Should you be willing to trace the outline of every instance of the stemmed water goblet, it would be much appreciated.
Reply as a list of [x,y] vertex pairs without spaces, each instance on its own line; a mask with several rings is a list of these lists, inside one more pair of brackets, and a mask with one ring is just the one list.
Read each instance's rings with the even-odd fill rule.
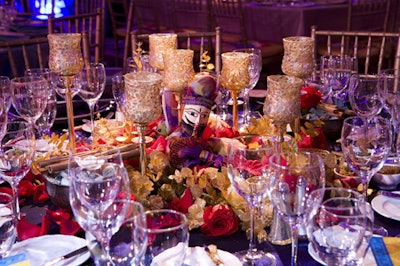
[[233,130],[238,131],[238,104],[237,102],[240,91],[249,86],[250,82],[250,77],[248,69],[250,62],[250,56],[248,53],[240,52],[226,52],[221,55],[222,59],[222,68],[220,78],[220,85],[229,90],[233,101]]
[[147,124],[155,120],[161,115],[160,92],[162,77],[160,74],[146,71],[142,71],[138,72],[132,72],[124,75],[125,87],[125,92],[122,106],[122,111],[126,119],[133,122],[139,134],[140,158],[140,167],[142,176],[146,175],[146,154],[145,150],[146,146],[145,136],[147,128]]
[[307,203],[310,194],[313,190],[325,187],[325,174],[324,163],[321,157],[315,153],[303,152],[285,152],[273,154],[270,158],[268,170],[271,179],[267,183],[267,187],[269,191],[270,199],[275,209],[282,218],[288,223],[291,228],[292,251],[291,256],[291,265],[297,265],[298,236],[300,228],[308,222],[309,215],[313,210],[314,206]]
[[361,77],[357,74],[353,74],[350,78],[349,82],[348,91],[349,102],[350,102],[352,109],[356,114],[358,116],[367,121],[372,117],[378,115],[382,109],[383,106],[381,96],[381,86],[383,86],[382,80],[377,76],[365,77]]
[[367,196],[367,190],[371,177],[381,169],[386,160],[390,150],[392,137],[390,123],[388,119],[376,116],[364,121],[361,117],[349,117],[344,120],[343,123],[341,135],[341,147],[345,159],[350,168],[361,178],[362,184],[362,191],[363,195]]
[[112,231],[112,235],[110,239],[109,252],[109,258],[106,257],[100,243],[96,239],[93,234],[86,230],[86,238],[90,252],[91,252],[95,265],[106,265],[110,264],[120,266],[139,265],[147,246],[147,229],[145,212],[143,207],[140,203],[130,199],[124,199],[120,200],[115,200],[105,212],[103,216],[116,217],[122,221],[120,227]]
[[187,219],[184,214],[174,210],[166,209],[159,210],[151,210],[146,212],[147,230],[148,238],[146,250],[143,259],[139,265],[145,266],[150,265],[160,265],[167,264],[173,266],[179,266],[183,265],[185,254],[189,241],[189,236]]
[[266,172],[269,158],[275,152],[275,147],[270,138],[266,137],[248,135],[234,139],[230,143],[228,147],[227,158],[227,168],[228,176],[233,186],[236,190],[246,201],[250,210],[250,236],[249,249],[236,253],[243,265],[257,265],[261,262],[265,265],[275,265],[277,260],[272,254],[257,249],[254,242],[254,216],[262,200],[267,196],[268,192],[266,188],[270,177]]
[[234,52],[242,52],[250,54],[249,65],[248,72],[249,70],[250,81],[249,86],[245,88],[242,92],[243,98],[243,127],[248,127],[250,124],[251,112],[249,100],[249,91],[253,89],[256,85],[259,79],[262,67],[262,57],[260,49],[252,48],[246,48],[234,50]]
[[17,233],[17,228],[13,218],[14,214],[13,208],[14,210],[13,198],[9,193],[0,192],[0,233],[1,231],[0,238],[0,258],[4,258],[9,255],[15,241]]
[[26,122],[16,121],[9,121],[7,125],[7,129],[5,134],[1,141],[0,150],[0,177],[10,184],[13,192],[14,214],[14,220],[16,225],[20,217],[18,195],[18,184],[30,170],[34,159],[36,147],[36,142],[34,130],[32,124]]
[[17,112],[22,118],[30,123],[34,126],[37,119],[41,116],[43,112],[46,107],[48,94],[48,83],[44,78],[35,76],[23,76],[25,77],[13,78],[10,84],[12,94],[13,104],[14,107]]
[[[84,228],[94,235],[101,245],[108,259],[110,249],[109,245],[113,232],[117,231],[121,225],[126,213],[126,206],[120,202],[117,212],[111,212],[110,207],[118,199],[130,199],[129,180],[127,172],[123,165],[122,158],[118,148],[112,146],[102,145],[101,146],[85,147],[80,150],[76,153],[70,155],[69,159],[68,172],[71,179],[71,193],[74,193],[75,199],[81,202],[81,208],[77,210],[78,214],[86,215],[86,221],[80,220],[80,217],[76,220],[87,223]],[[76,202],[70,206],[79,207]]]
[[308,205],[314,206],[315,211],[310,214],[310,221],[307,225],[307,233],[311,247],[321,260],[328,265],[361,265],[364,256],[368,248],[368,245],[373,233],[373,217],[370,219],[371,211],[370,206],[363,195],[351,189],[330,187],[314,190],[310,195]]
[[75,75],[74,80],[75,87],[78,89],[78,94],[88,105],[90,112],[90,124],[92,135],[91,137],[93,141],[94,123],[94,109],[96,104],[102,95],[104,91],[106,82],[106,74],[104,65],[101,63],[90,63],[84,67],[82,71]]

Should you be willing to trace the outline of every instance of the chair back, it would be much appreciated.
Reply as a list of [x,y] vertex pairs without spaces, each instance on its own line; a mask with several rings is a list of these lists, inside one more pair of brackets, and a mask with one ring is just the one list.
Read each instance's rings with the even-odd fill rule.
[[74,1],[75,15],[90,13],[96,12],[98,8],[103,9],[105,8],[105,0],[80,0],[78,1]]
[[[194,32],[199,31],[212,31],[214,23],[212,22],[211,7],[211,0],[172,0],[171,6],[172,20],[172,27],[175,32],[186,32],[190,31]],[[190,16],[190,20],[186,19]]]
[[233,43],[238,42],[242,42],[242,48],[248,48],[248,42],[244,14],[241,0],[211,0],[211,10],[213,18],[217,26],[223,28],[223,42],[231,42]]
[[311,36],[315,42],[314,48],[316,59],[321,55],[349,55],[358,59],[359,71],[360,75],[366,75],[377,74],[383,69],[394,68],[399,69],[400,63],[400,33],[376,32],[337,31],[317,30],[314,25],[311,30]]
[[[49,46],[47,37],[41,37],[37,38],[11,41],[7,42],[0,42],[0,50],[6,50],[10,65],[11,70],[11,74],[15,77],[19,77],[24,75],[24,70],[31,68],[44,68],[48,67],[49,50]],[[9,73],[3,73],[0,75],[9,75]]]
[[[203,60],[203,55],[206,51],[211,58],[214,57],[213,63],[215,67],[214,70],[219,75],[221,68],[221,31],[219,27],[215,27],[215,31],[207,32],[181,32],[177,33],[178,43],[178,48],[185,49],[191,49],[195,51],[194,65],[195,71],[200,71],[200,65]],[[136,52],[138,41],[148,45],[149,35],[151,34],[137,34],[137,32],[131,32],[131,38],[132,54],[133,56]],[[126,64],[124,67],[124,72],[126,69]],[[210,43],[210,39],[212,40]]]
[[88,39],[90,50],[91,56],[94,57],[92,61],[95,62],[101,62],[103,59],[104,44],[103,39],[104,31],[102,28],[102,9],[98,8],[96,12],[55,18],[54,15],[51,15],[48,20],[48,33],[86,33]]
[[151,33],[164,31],[166,28],[161,26],[158,7],[157,5],[159,4],[157,0],[130,0],[134,2],[134,22],[136,25],[139,33]]
[[[391,9],[391,4],[393,0],[352,0],[348,2],[348,7],[347,24],[346,31],[381,31],[386,32],[389,26],[389,22],[393,13]],[[356,25],[361,25],[358,27],[354,26]]]

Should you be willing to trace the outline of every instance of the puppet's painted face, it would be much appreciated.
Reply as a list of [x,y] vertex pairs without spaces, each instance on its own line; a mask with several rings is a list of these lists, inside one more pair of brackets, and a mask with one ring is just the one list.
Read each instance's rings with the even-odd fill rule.
[[203,106],[199,105],[195,105],[187,104],[184,108],[184,112],[182,117],[182,121],[181,123],[184,128],[186,133],[190,136],[195,136],[200,137],[203,133],[204,129],[207,125],[209,116],[211,110]]

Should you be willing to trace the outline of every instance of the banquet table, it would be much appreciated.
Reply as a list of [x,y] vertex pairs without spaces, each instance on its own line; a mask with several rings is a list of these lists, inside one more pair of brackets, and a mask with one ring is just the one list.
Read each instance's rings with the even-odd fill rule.
[[[211,244],[215,244],[220,249],[233,253],[237,251],[243,250],[248,247],[248,240],[244,231],[239,231],[229,236],[212,237],[204,235],[200,230],[196,229],[190,232],[189,247],[202,246]],[[30,222],[40,224],[43,214],[44,216],[47,208],[54,208],[56,207],[49,202],[44,203],[46,204],[36,205],[32,203],[26,204],[22,207],[21,211],[26,214],[26,219]],[[257,247],[266,251],[275,252],[277,253],[283,266],[290,265],[291,245],[273,245],[267,242],[259,243]],[[400,234],[400,222],[398,221],[387,218],[380,215],[375,212],[375,224],[382,226],[388,230],[390,236],[396,236]],[[308,240],[300,240],[299,242],[298,261],[300,265],[314,266],[321,265],[321,264],[314,260],[308,252]],[[82,265],[94,265],[92,260],[90,259]],[[47,232],[50,234],[58,233],[56,228]],[[84,237],[82,234],[78,236]]]

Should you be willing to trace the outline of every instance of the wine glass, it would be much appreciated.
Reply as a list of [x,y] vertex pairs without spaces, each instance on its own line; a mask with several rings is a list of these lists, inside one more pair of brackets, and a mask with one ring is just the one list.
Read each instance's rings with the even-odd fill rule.
[[245,88],[242,92],[243,98],[243,127],[245,128],[249,126],[251,117],[251,112],[249,104],[249,91],[253,89],[256,85],[260,77],[262,66],[262,57],[260,49],[252,48],[246,48],[234,50],[234,52],[242,52],[250,54],[250,59],[248,71],[249,71],[250,81],[249,86]]
[[50,92],[47,98],[47,103],[45,108],[41,116],[37,119],[35,123],[35,127],[39,132],[40,136],[47,135],[51,135],[51,131],[50,130],[54,123],[57,115],[57,99],[55,91],[54,90]]
[[[128,173],[124,167],[119,149],[115,147],[106,145],[89,147],[83,147],[76,153],[70,155],[69,160],[68,171],[71,181],[72,190],[76,195],[76,200],[80,201],[84,208],[79,210],[81,213],[86,214],[86,229],[93,234],[100,243],[108,259],[110,249],[109,242],[114,231],[119,228],[125,215],[125,206],[120,205],[120,213],[110,215],[109,208],[116,199],[125,199],[130,197]],[[80,207],[75,202],[70,206]]]
[[22,118],[30,123],[34,126],[35,122],[42,114],[45,108],[47,103],[48,89],[48,82],[44,78],[35,76],[23,76],[25,77],[13,78],[10,84],[12,95],[13,105],[17,112]]
[[113,76],[111,80],[112,82],[112,91],[113,97],[116,103],[116,114],[115,116],[118,121],[123,121],[125,120],[123,116],[121,106],[123,101],[124,95],[125,84],[123,75],[122,73],[118,73]]
[[91,132],[94,132],[94,109],[97,102],[102,95],[104,91],[106,82],[106,74],[104,65],[101,63],[90,63],[89,65],[85,66],[83,70],[74,76],[75,85],[78,89],[78,95],[89,105],[91,123],[90,124],[91,128]]
[[250,54],[242,52],[226,52],[221,55],[222,59],[222,68],[220,78],[220,85],[229,90],[233,101],[233,130],[238,132],[238,111],[237,102],[238,96],[241,90],[249,86],[250,82],[250,76],[248,71],[250,62]]
[[140,53],[134,53],[133,57],[128,57],[126,60],[127,67],[126,71],[127,73],[140,71],[157,72],[157,69],[152,67],[150,64],[150,56],[148,52],[142,52]]
[[392,137],[391,132],[391,128],[389,120],[376,116],[365,121],[359,117],[349,117],[344,120],[341,135],[341,146],[345,160],[349,166],[362,180],[362,189],[363,195],[367,196],[367,190],[369,182],[373,175],[381,169],[387,157],[390,150]]
[[188,246],[189,236],[187,220],[185,215],[177,211],[166,209],[162,209],[160,210],[151,210],[146,212],[147,228],[148,238],[147,245],[143,260],[140,265],[144,266],[151,265],[162,265],[168,260],[167,264],[173,266],[181,266],[184,260],[186,250]]
[[1,231],[0,238],[0,258],[7,257],[10,253],[12,247],[15,242],[16,236],[17,234],[16,225],[13,218],[14,211],[13,210],[14,206],[13,205],[13,197],[9,194],[1,192],[0,195],[0,233]]
[[321,76],[325,85],[328,86],[331,93],[333,102],[340,107],[345,107],[345,103],[347,100],[347,89],[349,84],[349,80],[352,74],[358,73],[358,63],[357,58],[348,55],[338,56],[331,55],[329,56],[322,56],[320,59],[320,70]]
[[374,116],[378,115],[382,109],[383,105],[380,95],[381,95],[381,86],[383,86],[382,81],[378,76],[365,77],[361,77],[357,74],[353,74],[350,78],[349,82],[348,93],[349,100],[353,111],[360,117],[365,120],[367,120]]
[[7,125],[7,129],[6,133],[1,141],[0,152],[0,177],[10,184],[13,192],[14,212],[14,221],[16,225],[20,217],[18,197],[18,184],[29,171],[30,170],[34,159],[36,147],[36,142],[34,130],[32,124],[25,122],[13,121],[9,121]]
[[236,190],[246,201],[250,210],[250,240],[248,249],[236,253],[243,265],[258,265],[258,263],[263,262],[263,265],[276,265],[276,258],[271,254],[257,249],[254,243],[254,215],[261,202],[268,194],[266,187],[270,177],[266,173],[269,158],[274,152],[275,147],[270,138],[266,137],[249,135],[234,139],[229,143],[227,155],[227,168],[228,176],[233,186]]
[[132,72],[124,75],[125,85],[125,92],[122,106],[122,112],[127,120],[133,121],[139,134],[140,154],[140,164],[142,177],[146,172],[146,154],[145,150],[146,146],[145,136],[147,127],[147,124],[155,120],[161,115],[160,92],[162,77],[160,74],[146,71],[141,71],[139,72]]
[[[147,246],[147,229],[145,212],[142,205],[138,202],[128,199],[122,200],[115,200],[111,205],[104,213],[104,216],[117,217],[122,220],[120,227],[113,230],[109,246],[109,258],[114,265],[126,266],[131,265],[139,265],[140,261],[143,256]],[[101,247],[101,245],[91,233],[87,230],[86,235],[86,239],[88,243],[88,247],[92,255],[95,265],[105,265],[109,262]],[[122,211],[124,215],[120,215]]]
[[48,84],[48,94],[46,106],[42,114],[35,122],[35,127],[39,132],[39,136],[46,135],[50,135],[50,130],[55,120],[57,112],[57,100],[55,92],[55,87],[57,79],[56,75],[48,68],[31,68],[26,70],[25,71],[24,76],[32,76],[44,78]]
[[267,184],[271,201],[275,209],[282,218],[288,223],[291,228],[292,249],[291,260],[291,265],[297,265],[298,236],[299,230],[308,221],[309,215],[313,210],[313,205],[306,204],[312,190],[325,187],[325,172],[324,163],[321,157],[315,153],[303,152],[295,152],[290,152],[276,153],[271,156],[269,162],[269,170],[270,180]]
[[307,224],[307,234],[312,247],[320,258],[328,265],[361,265],[362,259],[365,255],[368,244],[372,236],[372,222],[368,216],[366,198],[361,194],[353,190],[344,188],[326,188],[314,190],[310,195],[308,205],[314,206],[315,212],[310,215],[310,223]]
[[12,99],[11,94],[12,96],[10,85],[10,81],[9,77],[5,76],[0,76],[0,98],[2,98],[4,102],[3,108],[3,112],[5,112],[7,113],[10,107],[12,102]]
[[216,74],[217,80],[217,89],[218,95],[215,100],[216,106],[216,112],[218,116],[221,120],[225,122],[229,125],[232,125],[232,116],[229,112],[229,102],[231,98],[229,90],[220,85],[220,74]]
[[387,111],[390,115],[390,119],[392,124],[393,130],[393,142],[391,154],[394,154],[398,163],[400,162],[400,141],[399,134],[400,112],[400,77],[399,70],[393,69],[388,69],[382,71],[380,75],[381,81],[384,84],[380,87],[383,106]]

